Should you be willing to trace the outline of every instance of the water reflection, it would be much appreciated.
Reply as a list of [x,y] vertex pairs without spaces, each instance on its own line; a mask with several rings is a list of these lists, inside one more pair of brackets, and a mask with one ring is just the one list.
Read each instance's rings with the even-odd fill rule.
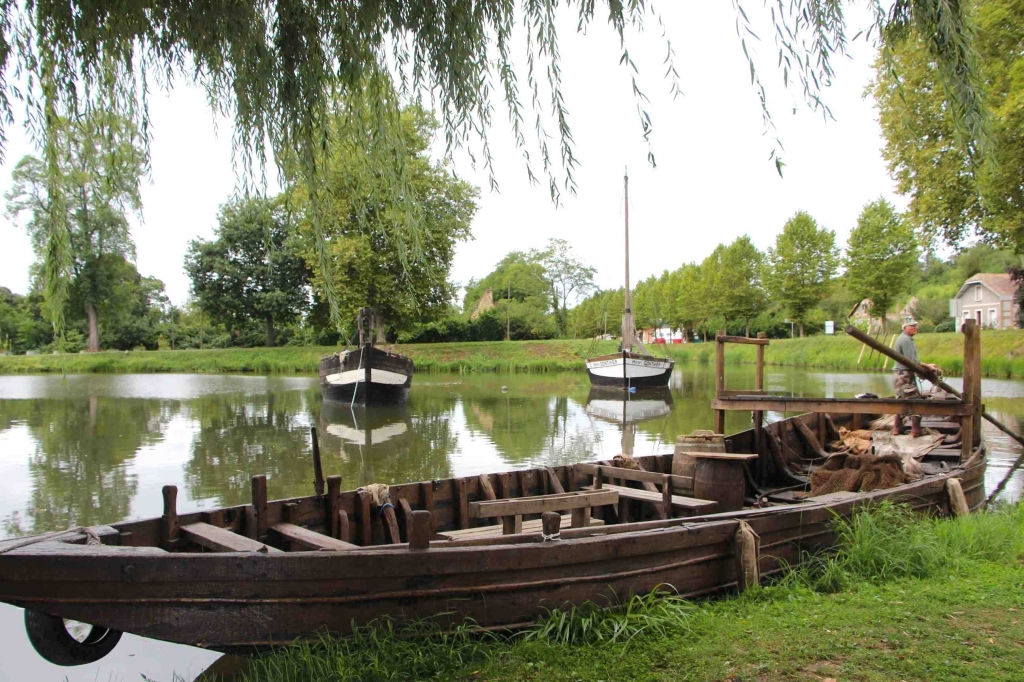
[[[0,499],[0,534],[7,536],[160,514],[160,487],[168,482],[179,486],[179,506],[182,511],[247,502],[251,476],[266,473],[271,497],[312,494],[312,462],[309,426],[319,426],[325,474],[342,474],[346,489],[372,482],[396,483],[612,457],[622,452],[636,456],[669,452],[677,436],[713,426],[709,404],[715,381],[709,366],[693,365],[678,367],[667,390],[657,394],[596,393],[583,375],[471,376],[426,375],[419,377],[406,405],[389,409],[323,403],[314,378],[183,375],[39,377],[0,377],[0,476],[6,491]],[[849,375],[769,368],[764,379],[769,390],[786,394],[843,396],[865,391],[888,392],[886,374]],[[1024,381],[985,380],[986,407],[1012,427],[1020,428],[1024,411]],[[988,487],[994,488],[1021,448],[992,429],[986,430],[992,450]],[[727,388],[742,389],[754,386],[753,368],[728,366]],[[727,431],[748,427],[749,414],[729,413]],[[1020,497],[1024,473],[1006,485],[1006,496]]]

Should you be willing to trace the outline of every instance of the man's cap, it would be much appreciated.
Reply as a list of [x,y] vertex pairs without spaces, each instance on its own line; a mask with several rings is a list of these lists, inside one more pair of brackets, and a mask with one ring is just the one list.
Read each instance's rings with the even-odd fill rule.
[[902,328],[913,327],[914,327],[918,326],[918,322],[915,319],[911,318],[903,322]]

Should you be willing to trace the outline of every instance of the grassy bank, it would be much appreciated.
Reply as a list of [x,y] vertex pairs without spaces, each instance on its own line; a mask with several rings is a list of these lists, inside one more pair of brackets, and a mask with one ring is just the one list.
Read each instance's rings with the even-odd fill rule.
[[[200,373],[244,372],[259,373],[316,373],[321,356],[337,351],[333,347],[281,347],[271,348],[112,352],[66,355],[0,356],[0,373],[66,372],[71,373],[142,373],[155,372]],[[418,372],[548,372],[581,370],[584,366],[583,360],[591,344],[590,340],[541,341],[420,344],[395,345],[395,350],[412,358]],[[617,346],[615,341],[598,343],[598,353],[613,352]]]
[[[330,347],[283,347],[275,348],[112,352],[66,355],[0,356],[0,373],[66,372],[71,373],[135,373],[158,372],[212,373],[233,372],[268,373],[316,373],[320,357],[336,350]],[[584,359],[591,346],[591,340],[538,341],[419,344],[397,345],[394,349],[412,358],[418,372],[540,372],[579,371],[584,368]],[[866,351],[858,364],[862,345],[848,336],[838,335],[833,337],[817,336],[801,339],[773,340],[766,350],[766,362],[773,365],[812,367],[844,371],[881,371],[882,364],[876,353],[870,357]],[[1024,378],[1024,330],[982,331],[982,368],[985,376]],[[938,363],[950,376],[962,372],[962,336],[954,333],[942,334],[920,334],[916,337],[920,356],[924,361]],[[681,363],[714,363],[714,343],[689,344],[651,347],[652,352],[659,355],[667,354]],[[730,345],[727,352],[728,363],[753,363],[754,346]],[[617,345],[615,340],[597,343],[595,354],[615,352]]]
[[243,677],[248,682],[279,682],[305,680],[479,679],[496,680],[846,680],[1018,680],[1024,659],[1024,510],[1021,505],[956,521],[914,520],[898,508],[883,506],[842,526],[838,555],[813,561],[769,587],[753,590],[740,597],[696,604],[675,598],[636,598],[618,612],[580,608],[568,613],[557,612],[532,630],[511,638],[474,636],[466,632],[427,636],[421,631],[390,626],[362,629],[355,638],[293,645],[258,659]]
[[[884,358],[875,353],[869,357],[869,349],[861,356],[861,343],[843,333],[832,336],[817,336],[800,339],[772,340],[765,353],[765,363],[775,365],[811,367],[847,371],[868,371],[881,370]],[[981,336],[983,375],[991,377],[1024,378],[1024,330],[983,330]],[[962,372],[963,336],[956,333],[922,334],[915,337],[920,358],[924,361],[938,364],[948,375],[958,375]],[[699,343],[668,346],[670,356],[681,362],[713,363],[715,351],[714,343],[703,344]],[[755,346],[731,345],[727,347],[727,363],[753,363],[755,359]]]

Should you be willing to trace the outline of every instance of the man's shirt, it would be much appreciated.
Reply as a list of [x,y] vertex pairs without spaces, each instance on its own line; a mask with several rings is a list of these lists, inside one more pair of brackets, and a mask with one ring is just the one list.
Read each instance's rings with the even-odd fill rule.
[[[894,347],[895,351],[911,360],[918,363],[918,357],[915,343],[912,337],[904,331],[898,338]],[[894,371],[899,370],[908,370],[908,368],[898,361],[894,365]]]

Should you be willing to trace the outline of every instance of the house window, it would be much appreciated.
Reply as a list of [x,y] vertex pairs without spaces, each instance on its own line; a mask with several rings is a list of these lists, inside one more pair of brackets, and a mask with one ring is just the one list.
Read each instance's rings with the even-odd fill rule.
[[981,285],[976,285],[974,292],[975,293],[974,300],[977,302],[982,300],[982,289]]
[[988,326],[997,330],[999,327],[997,315],[997,309],[991,307],[988,312],[989,312],[989,322]]

